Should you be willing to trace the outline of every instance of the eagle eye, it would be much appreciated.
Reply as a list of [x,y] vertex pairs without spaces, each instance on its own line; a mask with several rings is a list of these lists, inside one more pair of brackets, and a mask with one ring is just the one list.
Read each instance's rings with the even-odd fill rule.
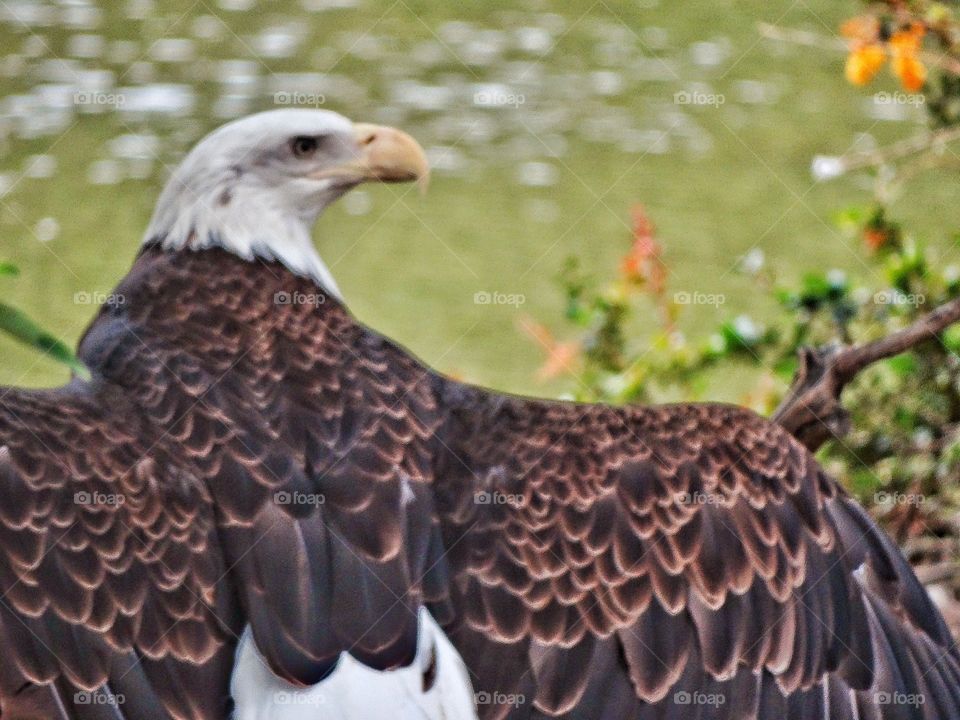
[[291,148],[294,155],[299,158],[305,158],[310,156],[315,153],[319,145],[319,141],[317,137],[311,136],[297,136],[291,142]]

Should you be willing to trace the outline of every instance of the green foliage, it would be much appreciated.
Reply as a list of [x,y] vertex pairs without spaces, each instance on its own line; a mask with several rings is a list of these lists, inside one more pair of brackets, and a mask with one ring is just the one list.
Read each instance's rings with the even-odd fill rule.
[[[40,352],[51,359],[68,366],[73,372],[83,377],[89,377],[89,372],[67,345],[42,328],[23,312],[7,304],[0,302],[0,332]],[[20,273],[15,265],[0,261],[0,276],[15,277]]]
[[[763,414],[773,411],[790,384],[799,347],[868,342],[899,329],[960,293],[960,268],[942,262],[919,242],[886,219],[880,208],[850,208],[837,216],[838,226],[862,238],[864,262],[876,269],[874,284],[855,283],[839,271],[811,271],[797,283],[785,286],[771,281],[761,263],[742,271],[745,293],[768,292],[776,301],[780,313],[765,325],[748,316],[730,317],[703,338],[688,338],[673,326],[678,311],[696,312],[696,307],[671,302],[652,341],[632,341],[625,327],[649,314],[651,291],[642,283],[611,282],[590,284],[571,259],[559,280],[567,299],[566,320],[577,329],[583,354],[577,369],[579,399],[619,403],[656,401],[668,397],[701,398],[710,373],[735,372],[747,366],[756,377],[755,390],[742,400]],[[851,411],[854,430],[845,439],[827,444],[820,457],[837,475],[846,478],[851,489],[869,501],[880,491],[921,493],[928,496],[944,493],[960,467],[960,326],[954,326],[942,335],[906,353],[868,368],[845,391],[843,403]]]

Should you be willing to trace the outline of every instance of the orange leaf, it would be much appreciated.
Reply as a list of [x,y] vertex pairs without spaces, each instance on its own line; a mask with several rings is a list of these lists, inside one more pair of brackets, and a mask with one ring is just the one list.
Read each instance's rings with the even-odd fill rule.
[[545,362],[537,371],[536,376],[541,381],[548,380],[572,372],[576,368],[581,356],[581,346],[577,341],[558,342],[546,327],[529,318],[521,318],[520,323],[521,330],[544,348],[547,356]]
[[580,358],[580,344],[572,341],[557,344],[551,349],[545,362],[537,371],[537,378],[542,381],[555,378],[573,371]]
[[662,250],[655,237],[655,228],[642,205],[635,205],[631,211],[633,241],[630,249],[621,261],[621,271],[625,279],[636,284],[646,283],[651,293],[658,295],[664,293],[666,281],[666,268],[661,258]]
[[626,254],[622,259],[621,264],[621,274],[628,280],[637,282],[642,281],[642,259],[637,257],[635,253],[631,251]]
[[848,57],[845,68],[845,74],[848,81],[855,85],[864,85],[871,81],[882,66],[885,58],[885,54],[882,46],[875,43],[854,48]]
[[884,246],[890,238],[886,231],[874,228],[868,228],[864,230],[863,235],[864,242],[871,251],[875,251]]
[[924,26],[920,23],[912,23],[909,27],[894,32],[890,38],[889,43],[894,54],[907,54],[912,55],[919,51],[926,31]]
[[897,54],[891,62],[891,68],[893,72],[900,80],[905,90],[912,92],[917,92],[923,89],[926,80],[927,72],[925,66],[915,57],[911,55],[901,55]]

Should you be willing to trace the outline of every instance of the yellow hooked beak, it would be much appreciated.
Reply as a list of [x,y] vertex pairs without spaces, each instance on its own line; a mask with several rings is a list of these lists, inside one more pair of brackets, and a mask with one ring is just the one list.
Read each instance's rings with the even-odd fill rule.
[[403,182],[416,181],[424,191],[429,178],[429,166],[423,149],[410,135],[394,128],[356,122],[353,127],[353,136],[360,153],[357,159],[341,166],[323,171],[319,176],[326,177],[343,177],[357,181]]

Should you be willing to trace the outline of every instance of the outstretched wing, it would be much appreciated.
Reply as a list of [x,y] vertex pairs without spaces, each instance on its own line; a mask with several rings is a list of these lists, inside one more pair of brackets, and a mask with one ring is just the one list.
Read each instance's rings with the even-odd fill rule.
[[211,498],[205,486],[167,451],[167,444],[119,390],[76,383],[54,392],[4,389],[0,398],[0,707],[2,718],[124,717],[129,718],[222,718],[228,710],[227,686],[238,615],[223,584],[226,570],[217,539]]
[[716,405],[618,409],[489,397],[479,391],[459,391],[449,399],[460,407],[446,441],[449,450],[435,482],[455,610],[451,636],[475,677],[482,717],[528,717],[535,709],[549,716],[593,718],[647,717],[668,718],[960,717],[960,664],[947,628],[895,546],[786,431],[744,410]]

